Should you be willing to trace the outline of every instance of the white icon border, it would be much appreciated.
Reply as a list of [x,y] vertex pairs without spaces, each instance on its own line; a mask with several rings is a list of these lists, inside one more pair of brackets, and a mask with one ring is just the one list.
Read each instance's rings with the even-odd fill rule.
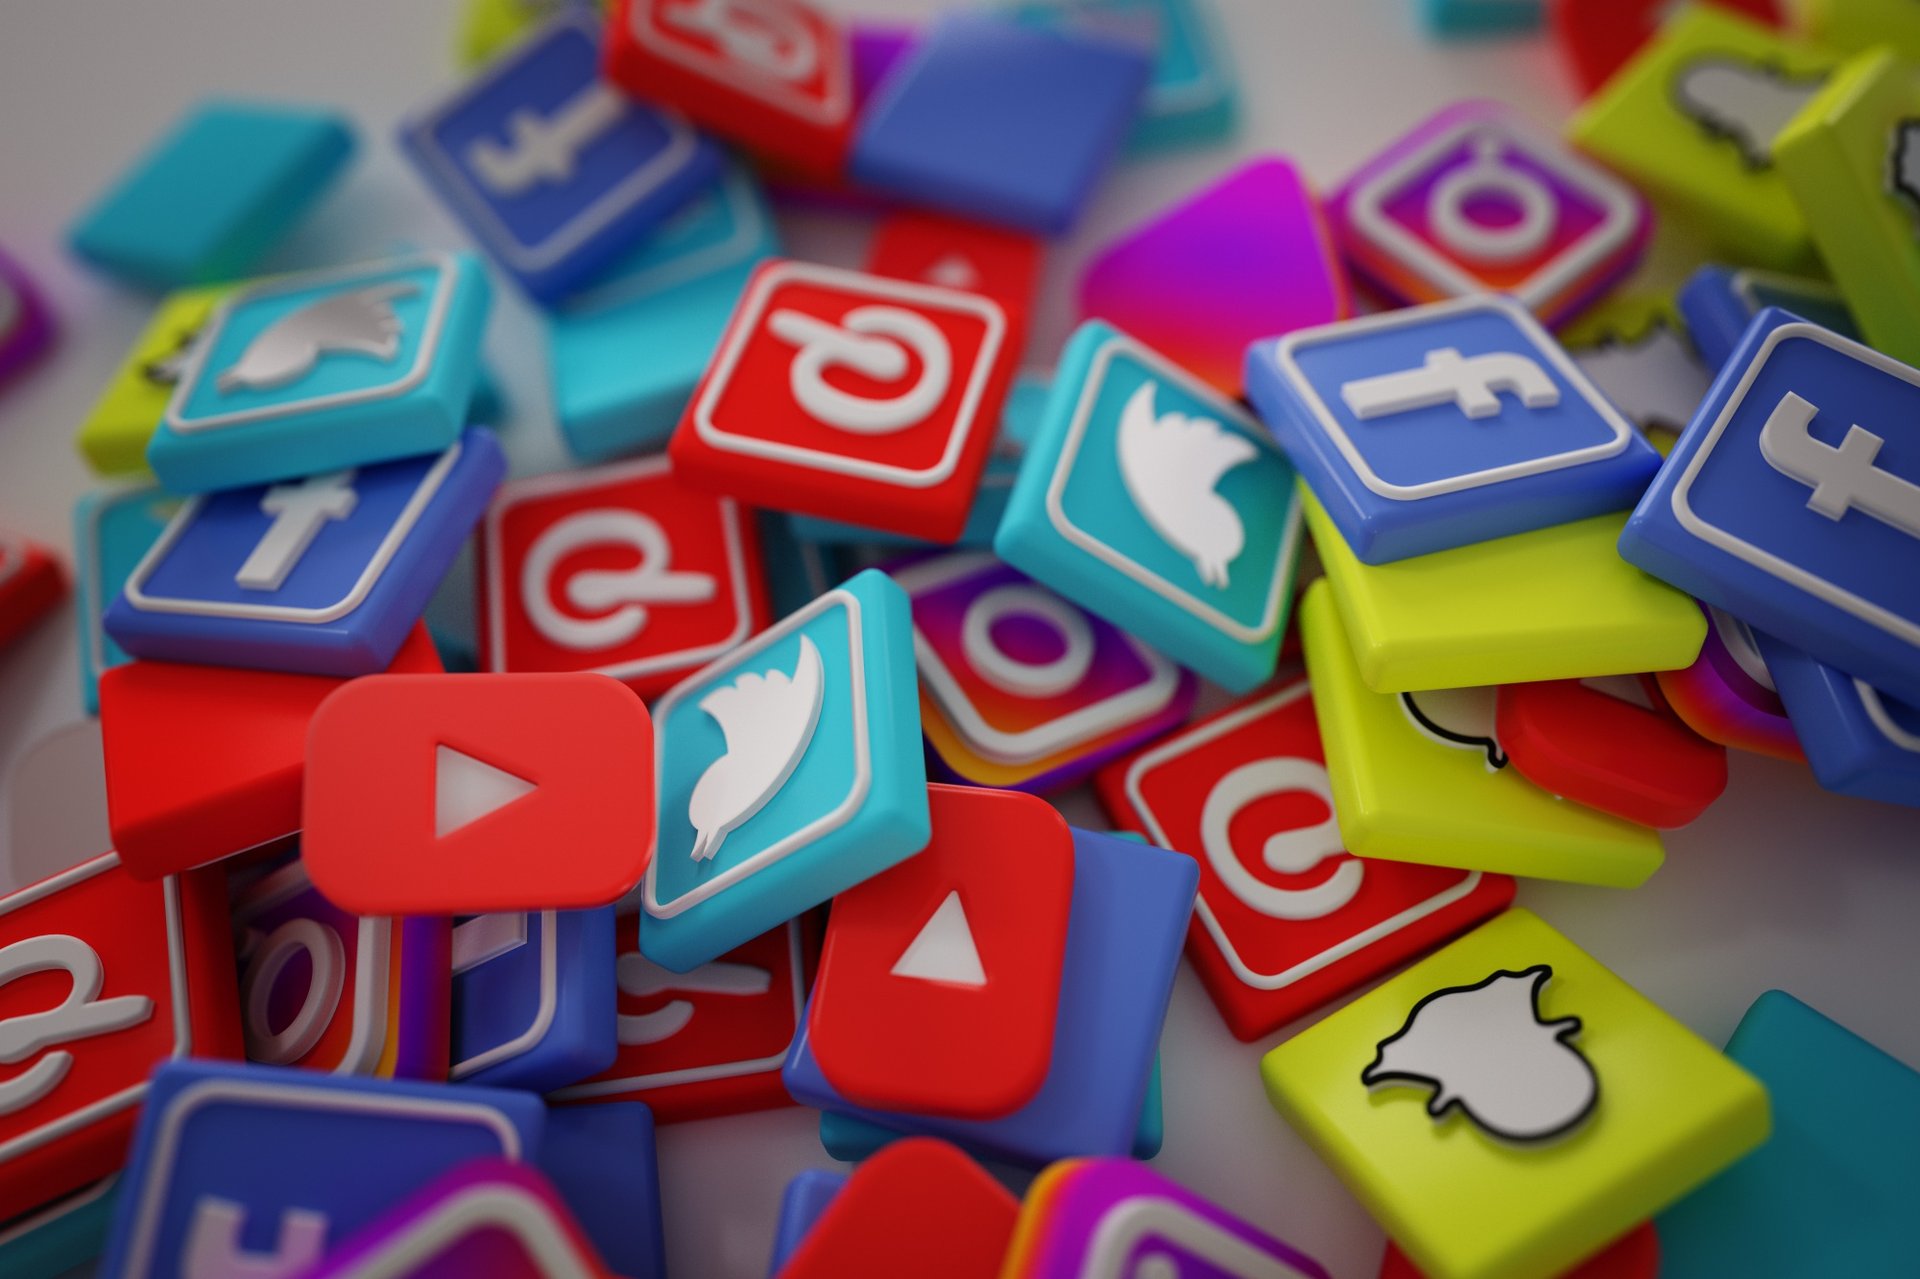
[[334,604],[317,607],[300,607],[150,595],[143,586],[187,530],[211,495],[190,497],[130,574],[122,594],[130,606],[139,612],[306,625],[322,625],[337,621],[358,609],[382,579],[387,568],[421,520],[463,452],[463,441],[455,440],[427,470],[349,591]]
[[1258,1248],[1238,1234],[1204,1216],[1170,1195],[1141,1191],[1112,1203],[1096,1217],[1086,1241],[1085,1260],[1077,1273],[1080,1279],[1122,1279],[1127,1275],[1140,1273],[1128,1267],[1135,1249],[1148,1239],[1169,1240],[1185,1253],[1198,1256],[1212,1268],[1247,1279],[1311,1279],[1311,1274]]
[[1920,373],[1867,347],[1800,320],[1778,326],[1768,334],[1676,479],[1668,504],[1672,516],[1691,537],[1734,558],[1848,616],[1908,645],[1920,646],[1920,621],[1903,617],[1713,523],[1693,510],[1688,494],[1761,373],[1781,345],[1796,338],[1808,340],[1919,389]]
[[[597,467],[533,477],[504,484],[485,515],[484,568],[487,592],[488,671],[501,674],[517,669],[508,664],[506,633],[507,584],[502,523],[514,506],[557,495],[577,493],[655,478],[656,473],[671,473],[671,462],[665,455],[655,455]],[[616,664],[581,668],[622,680],[692,667],[728,653],[750,635],[754,620],[743,529],[747,516],[732,498],[717,498],[736,624],[724,639],[714,643]]]
[[[718,1063],[650,1074],[588,1081],[561,1089],[551,1094],[554,1100],[576,1100],[637,1093],[687,1084],[777,1072],[785,1061],[787,1050],[784,1044],[779,1051],[767,1057],[738,1062]],[[806,988],[804,982],[800,924],[796,919],[783,924],[787,938],[794,1033],[799,1033],[804,1019]]]
[[556,1220],[545,1204],[520,1184],[498,1181],[467,1186],[413,1217],[354,1260],[350,1273],[354,1279],[404,1279],[430,1267],[435,1258],[444,1258],[449,1248],[481,1231],[507,1234],[523,1251],[541,1279],[601,1279],[607,1272],[587,1260],[573,1237]]
[[[340,1061],[328,1074],[344,1077],[370,1075],[387,1049],[388,1003],[394,940],[392,918],[359,916],[354,951],[353,1019],[349,1040]],[[232,912],[234,923],[240,925],[306,891],[319,895],[302,863],[297,859],[249,886],[239,897]]]
[[[182,917],[177,877],[167,876],[162,883],[168,954],[168,974],[174,1041],[167,1059],[183,1058],[192,1054],[192,1025]],[[0,1170],[17,1157],[129,1107],[140,1104],[148,1091],[150,1080],[144,1075],[137,1083],[65,1114],[0,1143]],[[8,896],[0,899],[0,920],[10,913],[121,865],[118,852],[109,852],[88,860]]]
[[[1009,327],[1002,307],[984,296],[786,259],[759,272],[743,296],[691,411],[696,437],[713,449],[914,490],[930,488],[946,482],[956,471],[968,441],[980,427],[979,410]],[[941,457],[932,467],[916,470],[727,431],[714,421],[714,411],[732,388],[733,374],[748,344],[760,332],[774,290],[788,282],[809,283],[842,294],[904,304],[911,308],[963,314],[981,321],[985,329]],[[907,429],[920,430],[924,422]]]
[[[545,23],[539,31],[519,39],[505,55],[489,63],[479,74],[410,122],[405,129],[420,159],[442,179],[444,192],[459,206],[491,250],[510,267],[525,272],[549,269],[629,210],[645,201],[698,154],[700,138],[681,116],[667,109],[654,112],[668,137],[661,150],[539,242],[531,244],[513,234],[490,201],[474,184],[470,171],[440,146],[438,131],[458,113],[487,95],[503,77],[540,53],[569,31],[585,37],[598,55],[600,44],[597,24],[571,8]],[[602,82],[592,78],[588,87]]]
[[[925,693],[930,694],[956,733],[975,753],[995,764],[1012,767],[1030,766],[1085,744],[1165,708],[1177,694],[1181,679],[1179,668],[1117,627],[1116,631],[1149,672],[1146,680],[1059,718],[1013,733],[992,726],[966,694],[964,687],[917,624],[913,627],[915,654]],[[958,552],[911,565],[890,574],[913,601],[923,594],[1002,564],[987,552]]]
[[[871,789],[873,772],[867,715],[867,687],[861,600],[844,586],[832,590],[673,687],[654,706],[656,757],[668,757],[667,733],[678,705],[700,688],[758,658],[763,652],[791,637],[832,608],[843,608],[848,616],[849,698],[851,703],[854,773],[848,793],[830,810],[664,904],[658,898],[658,870],[663,854],[657,851],[645,873],[642,906],[647,918],[673,919],[842,827],[860,811]],[[656,776],[656,811],[666,813],[663,776]]]
[[1522,121],[1501,115],[1476,112],[1376,173],[1359,179],[1347,195],[1347,213],[1359,231],[1379,249],[1419,275],[1426,284],[1451,295],[1483,293],[1488,286],[1387,215],[1384,205],[1411,181],[1427,173],[1439,156],[1464,144],[1475,135],[1484,134],[1518,150],[1602,208],[1601,222],[1578,241],[1566,247],[1524,280],[1507,290],[1528,307],[1541,307],[1570,288],[1634,238],[1641,223],[1639,199],[1629,187],[1600,168],[1568,152],[1561,143]]
[[1050,474],[1045,497],[1046,516],[1057,535],[1141,587],[1189,613],[1206,626],[1244,645],[1262,644],[1277,634],[1290,569],[1296,560],[1302,524],[1302,505],[1295,487],[1287,486],[1289,508],[1261,620],[1252,628],[1202,600],[1072,522],[1065,512],[1065,494],[1109,365],[1120,352],[1146,367],[1153,377],[1180,388],[1257,445],[1267,460],[1285,460],[1284,455],[1251,417],[1224,402],[1214,390],[1138,341],[1114,330],[1093,353],[1065,437]]
[[[1482,871],[1472,870],[1456,885],[1344,939],[1316,955],[1311,956],[1278,973],[1257,972],[1236,949],[1207,899],[1204,874],[1194,909],[1222,958],[1244,986],[1259,991],[1279,991],[1314,975],[1461,901],[1476,891],[1484,877]],[[1143,792],[1146,778],[1155,769],[1289,705],[1310,692],[1310,683],[1303,677],[1271,695],[1173,737],[1135,758],[1123,776],[1123,789],[1130,804],[1146,827],[1150,841],[1159,847],[1171,847],[1165,831]]]
[[[172,434],[186,436],[404,396],[425,382],[439,351],[459,271],[454,254],[435,252],[371,263],[286,276],[240,288],[222,298],[215,306],[195,342],[163,414],[162,427]],[[238,307],[260,299],[319,290],[356,281],[373,284],[423,268],[433,270],[437,276],[412,367],[386,384],[326,394],[249,409],[184,417],[186,405],[201,383],[225,326]]]
[[[538,1046],[547,1036],[558,1013],[558,912],[548,910],[530,912],[512,912],[525,915],[530,925],[537,919],[540,933],[537,955],[539,964],[539,994],[535,1014],[526,1028],[513,1037],[491,1046],[466,1059],[449,1063],[448,1081],[458,1081],[495,1065],[522,1057]],[[464,974],[455,973],[455,983]]]
[[[844,46],[828,39],[820,50],[827,64],[821,97],[785,90],[769,77],[752,74],[730,58],[716,57],[696,49],[656,25],[657,0],[634,0],[629,17],[629,32],[638,45],[694,73],[758,99],[787,114],[818,125],[833,127],[848,119],[854,107],[851,60]],[[804,6],[793,6],[813,18],[821,17]],[[830,23],[828,35],[835,33]]]
[[211,1104],[225,1103],[272,1108],[398,1116],[477,1126],[498,1138],[503,1158],[518,1162],[524,1155],[519,1131],[503,1112],[482,1103],[386,1093],[344,1090],[319,1084],[270,1082],[259,1078],[211,1078],[189,1085],[172,1098],[154,1126],[152,1152],[139,1171],[140,1182],[126,1188],[132,1215],[126,1274],[151,1274],[160,1218],[178,1181],[171,1175],[184,1130],[196,1111]]
[[[1501,295],[1484,294],[1407,309],[1382,313],[1288,334],[1274,341],[1268,348],[1278,370],[1312,414],[1322,432],[1338,450],[1352,474],[1377,496],[1403,502],[1461,492],[1598,461],[1623,454],[1639,434],[1524,307]],[[1494,313],[1513,323],[1533,349],[1525,354],[1543,359],[1594,412],[1610,432],[1609,440],[1569,451],[1409,485],[1395,484],[1377,475],[1310,378],[1300,368],[1296,356],[1302,349],[1405,328],[1416,328],[1471,313]]]

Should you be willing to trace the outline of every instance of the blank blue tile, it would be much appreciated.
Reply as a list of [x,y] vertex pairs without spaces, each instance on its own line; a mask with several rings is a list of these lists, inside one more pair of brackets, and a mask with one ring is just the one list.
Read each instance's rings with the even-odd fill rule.
[[1841,794],[1920,808],[1920,706],[1891,696],[1764,633],[1755,633],[1755,640],[1815,776],[1825,789]]
[[938,21],[908,61],[888,79],[865,111],[853,145],[850,170],[857,181],[911,201],[1049,236],[1068,231],[1132,129],[1151,73],[1151,58],[1134,44],[1033,26],[1005,18],[958,13]]
[[778,1273],[848,1181],[848,1174],[821,1169],[807,1169],[796,1175],[788,1184],[782,1196],[771,1263],[768,1274],[770,1279],[777,1279]]
[[552,1182],[602,1259],[623,1279],[663,1279],[666,1275],[654,1120],[650,1108],[641,1102],[609,1102],[578,1106],[550,1107],[537,1163]]
[[333,112],[274,104],[209,101],[196,108],[141,158],[70,230],[73,251],[102,270],[138,286],[162,291],[245,276],[331,185],[352,153],[355,139],[347,122]]

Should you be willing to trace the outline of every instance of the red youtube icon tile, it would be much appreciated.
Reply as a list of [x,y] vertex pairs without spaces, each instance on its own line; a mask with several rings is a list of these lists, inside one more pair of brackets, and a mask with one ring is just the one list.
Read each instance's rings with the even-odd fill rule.
[[781,1269],[779,1279],[851,1279],[856,1276],[913,1276],[917,1279],[995,1279],[1011,1241],[1020,1205],[1009,1192],[954,1146],[929,1138],[912,1138],[893,1143],[861,1163]]
[[563,1104],[644,1101],[663,1124],[794,1105],[780,1074],[789,1045],[798,1030],[818,951],[819,933],[810,915],[788,923],[686,973],[673,973],[647,960],[638,950],[639,913],[622,913],[616,921],[617,1038],[620,1050],[614,1064],[595,1077],[556,1092],[550,1100]]
[[[1031,309],[1041,261],[1041,242],[1033,236],[938,214],[909,210],[891,214],[881,222],[869,251],[866,270],[872,274],[982,294],[999,302],[1019,331],[1024,328],[1024,318]],[[1024,347],[1017,330],[1007,345],[1017,352]]]
[[1258,1039],[1503,910],[1514,898],[1514,881],[1503,875],[1353,857],[1343,850],[1308,683],[1302,679],[1253,696],[1105,770],[1095,779],[1099,797],[1118,826],[1144,834],[1154,844],[1194,856],[1201,876],[1186,952],[1232,1032],[1242,1040]]
[[847,522],[938,542],[952,542],[962,532],[989,453],[1017,353],[1005,306],[982,294],[796,262],[776,261],[763,265],[749,281],[712,362],[668,448],[677,472],[687,482],[770,508]]
[[631,689],[603,675],[574,674],[374,676],[351,682],[329,697],[314,717],[308,742],[303,858],[313,883],[328,900],[359,915],[445,915],[597,907],[615,902],[639,882],[654,849],[653,736],[647,709]]
[[1528,780],[1555,795],[1655,829],[1673,829],[1692,822],[1723,793],[1728,781],[1727,749],[1696,734],[1667,706],[1655,680],[1644,676],[1635,683],[1650,704],[1641,705],[1584,681],[1562,680],[1504,686],[1497,693],[1496,733],[1514,768]]
[[0,1121],[0,1222],[113,1173],[123,1163],[152,1069],[163,1061],[183,1057],[238,1057],[241,1035],[222,875],[202,873],[144,881],[134,877],[108,852],[0,899]]
[[858,1106],[988,1120],[1014,1112],[1032,1098],[1049,1073],[1073,887],[1074,849],[1068,824],[1049,803],[1024,793],[957,786],[929,786],[932,838],[925,850],[834,898],[809,1016],[809,1044],[822,1072],[836,1091]]
[[482,525],[478,600],[481,667],[492,672],[593,671],[620,679],[645,697],[659,693],[763,628],[770,622],[757,526],[753,513],[732,500],[682,485],[664,455],[516,481],[501,488]]
[[798,0],[617,0],[610,7],[604,50],[606,78],[632,95],[677,109],[700,127],[815,179],[832,180],[843,171],[855,117],[851,45],[846,31],[822,9]]
[[[66,579],[60,564],[47,550],[24,538],[0,530],[0,648],[5,647],[54,607],[66,594]],[[0,294],[5,293],[4,285],[0,285]]]
[[[113,842],[130,874],[147,880],[178,872],[286,838],[301,828],[301,795],[309,723],[323,701],[348,681],[328,677],[138,661],[106,671],[100,679],[101,722]],[[423,624],[413,629],[388,672],[425,675],[443,669]]]

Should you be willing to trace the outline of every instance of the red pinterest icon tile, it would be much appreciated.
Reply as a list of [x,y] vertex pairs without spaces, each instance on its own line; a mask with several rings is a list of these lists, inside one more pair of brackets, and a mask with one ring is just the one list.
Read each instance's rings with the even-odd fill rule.
[[613,1065],[593,1078],[558,1091],[551,1099],[561,1104],[642,1100],[662,1124],[793,1105],[779,1073],[789,1045],[798,1030],[818,948],[818,929],[808,916],[788,923],[686,973],[673,973],[647,960],[639,951],[639,912],[622,913],[616,923],[617,1037],[620,1051]]
[[824,11],[798,0],[620,0],[610,6],[604,57],[606,77],[629,93],[679,110],[704,129],[820,180],[835,178],[843,169],[855,119],[850,43],[846,34]]
[[1073,889],[1074,849],[1067,822],[1046,801],[1018,792],[936,785],[929,787],[933,837],[925,850],[835,898],[809,1015],[809,1043],[822,1072],[833,1088],[857,1106],[992,1120],[1026,1105],[1044,1082],[1050,1067]]
[[645,696],[656,695],[769,624],[756,521],[738,502],[682,485],[665,457],[657,456],[517,481],[502,487],[482,526],[479,596],[481,667],[492,672],[594,671],[620,679]]
[[0,1220],[7,1220],[120,1168],[154,1066],[177,1057],[238,1057],[241,1037],[222,874],[205,872],[145,881],[134,878],[109,852],[0,899],[0,1059],[9,1063],[0,1084]]
[[990,449],[1017,352],[1005,307],[986,295],[795,262],[773,261],[751,279],[668,450],[685,481],[756,504],[949,543],[962,533]]
[[1257,694],[1101,772],[1097,779],[1098,794],[1118,825],[1144,834],[1152,843],[1194,856],[1202,871],[1186,952],[1233,1033],[1245,1041],[1264,1036],[1504,909],[1513,900],[1514,881],[1503,875],[1353,857],[1343,849],[1308,684],[1301,680]]

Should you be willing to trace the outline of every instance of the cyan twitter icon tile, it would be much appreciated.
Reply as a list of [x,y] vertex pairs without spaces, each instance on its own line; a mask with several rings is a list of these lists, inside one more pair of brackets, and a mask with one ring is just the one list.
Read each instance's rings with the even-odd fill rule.
[[889,577],[869,569],[837,587],[669,691],[655,706],[659,842],[642,887],[641,953],[676,973],[707,962],[925,848],[930,828],[908,598]]
[[1378,565],[1630,508],[1660,465],[1660,457],[1525,309],[1505,296],[1480,295],[1303,330],[1250,346],[1246,362],[1247,394],[1361,561]]
[[148,460],[161,485],[173,493],[191,494],[261,483],[437,451],[452,442],[464,425],[479,371],[479,350],[490,298],[486,276],[472,255],[436,253],[263,280],[237,290],[215,307],[148,447]]
[[1044,417],[1036,430],[993,545],[998,556],[1064,597],[1128,630],[1172,659],[1237,692],[1252,690],[1275,666],[1301,539],[1293,467],[1253,419],[1169,360],[1110,326],[1094,320],[1077,329],[1059,363]]
[[1767,309],[1757,317],[1621,534],[1620,552],[1629,562],[1764,632],[1897,698],[1920,703],[1920,468],[1920,372],[1779,309]]

